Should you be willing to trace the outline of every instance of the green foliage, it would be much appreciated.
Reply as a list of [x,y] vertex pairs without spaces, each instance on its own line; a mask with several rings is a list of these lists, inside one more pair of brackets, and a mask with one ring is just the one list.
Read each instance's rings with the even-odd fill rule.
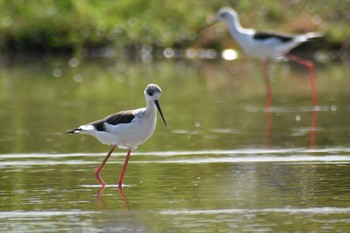
[[[202,35],[202,29],[210,19],[214,19],[216,11],[225,5],[236,9],[240,14],[242,24],[247,27],[266,28],[271,30],[276,29],[284,29],[299,30],[303,25],[293,27],[288,25],[298,24],[301,14],[306,14],[310,20],[319,19],[318,29],[326,32],[330,42],[342,43],[350,37],[349,16],[350,5],[348,1],[317,1],[313,0],[303,1],[265,1],[263,5],[257,0],[243,1],[225,1],[221,0],[201,1],[140,0],[136,1],[124,0],[113,1],[107,0],[0,0],[0,48],[13,50],[31,49],[41,49],[45,50],[58,49],[66,49],[74,51],[83,48],[92,48],[108,46],[123,46],[133,44],[143,44],[161,46],[173,46],[179,43],[185,45],[193,42]],[[223,38],[217,38],[218,42]],[[304,24],[303,20],[299,24]]]

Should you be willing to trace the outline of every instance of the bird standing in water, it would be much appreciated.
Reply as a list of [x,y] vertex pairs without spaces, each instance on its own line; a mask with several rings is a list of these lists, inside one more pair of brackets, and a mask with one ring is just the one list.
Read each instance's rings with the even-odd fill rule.
[[101,142],[112,146],[106,157],[96,170],[94,174],[99,182],[103,187],[106,185],[100,176],[100,172],[114,150],[116,146],[128,149],[124,165],[118,181],[118,187],[122,187],[124,177],[132,149],[145,142],[153,133],[155,129],[157,117],[156,113],[158,109],[165,125],[167,125],[162,113],[158,100],[162,93],[160,87],[155,84],[149,84],[144,91],[147,107],[133,110],[122,111],[108,116],[104,119],[95,121],[67,131],[69,133],[87,134],[95,137]]
[[308,33],[296,35],[292,35],[280,33],[262,32],[258,32],[253,29],[242,28],[240,24],[238,14],[233,9],[225,7],[221,9],[217,12],[215,23],[221,21],[227,24],[231,36],[235,39],[242,49],[248,56],[259,59],[261,61],[266,87],[267,96],[266,101],[266,106],[270,106],[271,98],[271,89],[266,66],[269,59],[273,59],[283,57],[294,61],[307,67],[309,71],[312,98],[314,109],[318,109],[318,102],[316,92],[316,77],[313,62],[298,57],[289,53],[292,49],[312,38],[321,37],[322,33]]

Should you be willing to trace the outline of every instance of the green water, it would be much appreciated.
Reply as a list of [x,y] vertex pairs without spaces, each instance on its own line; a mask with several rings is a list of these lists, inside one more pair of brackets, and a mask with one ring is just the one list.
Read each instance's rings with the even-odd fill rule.
[[[0,164],[1,170],[0,197],[0,231],[9,232],[296,232],[346,232],[350,227],[350,121],[349,62],[317,65],[317,90],[320,106],[318,113],[313,111],[307,72],[301,67],[288,63],[270,64],[273,96],[270,114],[264,112],[265,88],[259,63],[251,60],[235,61],[165,60],[143,63],[100,58],[83,60],[67,58],[37,58],[2,60],[0,68]],[[151,138],[132,153],[125,179],[125,187],[120,191],[116,185],[126,151],[116,149],[101,174],[108,186],[102,190],[92,174],[110,148],[92,137],[79,135],[65,135],[66,130],[118,111],[145,106],[143,91],[148,83],[156,83],[164,90],[160,102],[168,127],[159,120],[156,130]],[[267,123],[267,117],[271,117],[271,127]]]

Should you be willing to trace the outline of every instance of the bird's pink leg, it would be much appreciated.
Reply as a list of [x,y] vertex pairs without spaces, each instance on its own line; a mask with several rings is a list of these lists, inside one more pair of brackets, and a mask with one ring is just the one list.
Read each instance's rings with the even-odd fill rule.
[[118,187],[121,188],[122,188],[123,181],[124,177],[127,167],[131,152],[131,149],[129,148],[127,153],[123,168],[118,181]]
[[106,184],[105,183],[100,176],[100,172],[105,164],[109,158],[111,154],[114,150],[116,146],[112,146],[112,147],[103,161],[96,170],[94,174],[95,174],[95,176],[99,182],[102,186],[103,188]]
[[316,91],[316,76],[313,62],[301,58],[291,54],[287,54],[286,56],[287,58],[296,62],[307,67],[309,71],[310,76],[310,80],[311,92],[314,110],[318,110],[318,103]]

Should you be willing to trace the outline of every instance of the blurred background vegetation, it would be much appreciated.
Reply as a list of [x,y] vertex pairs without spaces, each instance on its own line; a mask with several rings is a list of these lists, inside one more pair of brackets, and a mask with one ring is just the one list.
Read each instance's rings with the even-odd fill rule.
[[2,52],[69,53],[76,53],[90,51],[103,48],[126,48],[130,50],[144,46],[155,47],[166,47],[181,48],[188,47],[223,48],[234,43],[225,29],[224,24],[203,30],[207,24],[215,18],[215,14],[218,9],[224,6],[232,7],[238,11],[243,26],[273,31],[282,31],[290,33],[297,33],[309,31],[321,31],[326,35],[322,40],[323,49],[350,52],[350,0],[271,0],[267,1],[249,0],[242,1],[236,0],[225,1],[221,0],[200,1],[174,0],[120,0],[116,1],[110,0],[0,0],[0,48]]

